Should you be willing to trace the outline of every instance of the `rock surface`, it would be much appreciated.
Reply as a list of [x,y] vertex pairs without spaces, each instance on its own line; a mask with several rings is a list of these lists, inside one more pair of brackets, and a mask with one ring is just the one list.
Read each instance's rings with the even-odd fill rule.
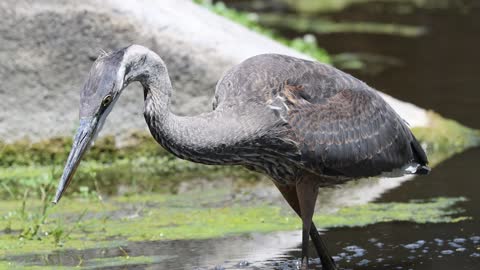
[[[54,136],[68,136],[72,134],[78,122],[79,91],[91,65],[101,50],[109,51],[135,43],[144,45],[157,52],[166,62],[175,89],[174,112],[181,114],[191,114],[209,110],[216,82],[225,70],[251,56],[262,53],[273,52],[308,58],[301,54],[214,14],[186,0],[147,0],[139,2],[134,0],[84,1],[49,0],[5,0],[0,2],[0,81],[0,140],[13,141],[26,137],[34,141]],[[103,133],[115,134],[119,138],[133,130],[147,129],[143,117],[143,101],[140,87],[136,85],[129,87],[110,116]],[[409,104],[401,102],[390,97],[385,98],[412,126],[425,126],[428,121],[424,110]]]

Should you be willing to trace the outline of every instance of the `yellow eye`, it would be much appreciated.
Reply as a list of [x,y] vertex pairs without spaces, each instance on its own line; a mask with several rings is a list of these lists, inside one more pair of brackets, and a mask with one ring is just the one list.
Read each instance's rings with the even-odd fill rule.
[[102,101],[102,106],[106,107],[107,106],[111,103],[112,99],[112,96],[111,95],[107,95]]

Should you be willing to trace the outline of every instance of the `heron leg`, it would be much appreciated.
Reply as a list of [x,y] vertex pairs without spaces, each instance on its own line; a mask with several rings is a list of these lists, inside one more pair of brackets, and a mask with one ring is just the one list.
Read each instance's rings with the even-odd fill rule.
[[318,187],[312,179],[312,178],[307,176],[302,178],[298,181],[296,185],[297,195],[299,203],[302,222],[302,269],[308,269],[308,250],[309,234],[311,227],[312,219],[314,211],[316,199],[318,194]]
[[[320,235],[314,223],[312,221],[310,231],[310,236],[321,261],[323,269],[331,270],[335,270],[337,269],[334,261],[329,254],[327,247]],[[297,194],[296,186],[283,185],[275,184],[285,199],[291,207],[297,214],[297,215],[301,217],[299,202]]]

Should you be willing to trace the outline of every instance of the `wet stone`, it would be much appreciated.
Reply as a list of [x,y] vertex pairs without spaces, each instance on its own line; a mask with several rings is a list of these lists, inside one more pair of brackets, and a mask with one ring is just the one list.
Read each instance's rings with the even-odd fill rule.
[[437,238],[434,239],[434,241],[438,244],[436,245],[440,246],[444,244],[444,240]]
[[479,242],[480,242],[480,236],[473,236],[469,238],[469,239],[475,243],[475,244]]
[[358,266],[365,266],[366,265],[371,261],[367,259],[364,259],[357,263]]
[[448,245],[454,248],[461,248],[464,247],[454,242],[449,242]]
[[367,242],[374,243],[378,241],[379,240],[375,238],[371,238],[367,240],[369,241]]
[[332,259],[336,262],[338,262],[342,260],[344,258],[340,256],[332,256]]
[[344,248],[344,250],[355,253],[351,255],[354,257],[361,257],[365,255],[366,251],[366,250],[360,247],[355,245],[351,245]]
[[477,253],[475,252],[471,254],[470,257],[475,257],[476,258],[480,257],[480,253]]
[[347,255],[347,253],[343,252],[341,253],[339,253],[338,256],[342,257],[346,257]]
[[466,239],[464,238],[457,238],[453,239],[453,242],[458,243],[462,243],[466,242]]
[[422,244],[420,244],[417,242],[415,243],[407,244],[403,246],[404,248],[409,249],[417,249],[423,246],[423,242]]
[[442,249],[441,254],[445,255],[449,255],[454,253],[454,251],[452,250],[443,250]]
[[238,262],[236,266],[239,267],[245,267],[250,265],[251,264],[247,261],[243,260],[244,261],[240,261],[239,264]]

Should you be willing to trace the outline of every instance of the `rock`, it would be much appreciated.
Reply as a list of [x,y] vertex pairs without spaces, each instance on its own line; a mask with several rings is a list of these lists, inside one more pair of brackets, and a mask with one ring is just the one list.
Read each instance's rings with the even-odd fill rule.
[[[142,44],[157,52],[167,64],[174,87],[177,91],[174,98],[174,112],[181,114],[195,114],[209,109],[216,82],[225,70],[251,56],[268,52],[273,52],[308,58],[301,54],[212,13],[188,0],[173,0],[119,1],[14,0],[5,0],[0,3],[0,75],[0,140],[11,141],[26,137],[34,141],[55,136],[72,135],[78,122],[79,91],[92,63],[102,49],[107,51],[127,46],[133,43]],[[113,133],[120,139],[134,130],[147,129],[143,117],[143,102],[139,84],[127,88],[106,124],[105,133]],[[412,126],[427,125],[427,119],[425,111],[410,104],[400,102],[390,97],[385,98]]]

